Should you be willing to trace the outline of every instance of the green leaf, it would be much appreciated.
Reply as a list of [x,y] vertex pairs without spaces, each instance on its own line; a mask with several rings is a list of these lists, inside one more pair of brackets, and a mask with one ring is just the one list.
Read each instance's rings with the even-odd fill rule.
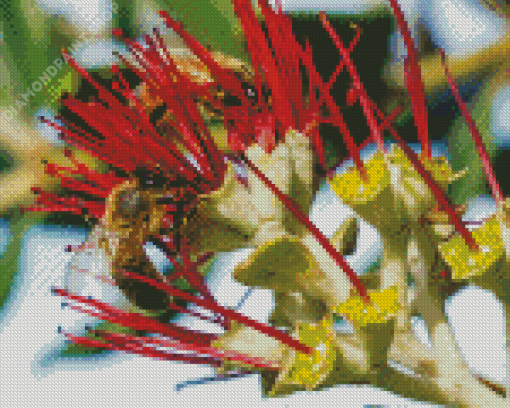
[[233,6],[230,0],[195,0],[191,1],[173,0],[156,0],[155,3],[162,10],[168,11],[171,17],[183,23],[185,29],[199,41],[206,46],[210,46],[212,50],[218,50],[231,56],[248,61],[247,55],[242,46],[243,35],[234,12]]
[[[454,204],[465,204],[467,200],[476,197],[477,195],[489,193],[482,164],[471,133],[463,117],[460,115],[455,121],[451,131],[448,137],[448,147],[451,158],[450,162],[454,172],[462,170],[468,166],[468,169],[465,175],[452,183],[449,187],[449,194]],[[475,96],[472,103],[467,105],[479,130],[486,149],[491,159],[493,159],[497,149],[494,143],[494,136],[490,131],[490,126],[492,115],[491,109],[492,107],[491,99],[492,93],[487,83]]]
[[2,309],[7,299],[18,268],[18,260],[21,252],[23,239],[25,232],[40,219],[29,213],[16,219],[12,218],[10,229],[11,239],[5,251],[0,259],[0,310]]
[[59,108],[60,104],[59,102],[62,94],[67,92],[70,93],[78,89],[79,78],[79,74],[71,68],[67,67],[63,68],[59,79],[55,78],[53,82],[47,84],[44,91],[45,95],[47,99],[47,103],[51,106],[56,110]]
[[8,172],[9,170],[14,164],[13,158],[4,150],[0,148],[0,174],[3,173]]
[[[42,22],[36,20],[29,23],[20,1],[8,1],[2,3],[0,7],[1,11],[0,16],[3,28],[3,39],[11,55],[16,61],[17,68],[24,74],[21,78],[22,83],[18,85],[28,86],[46,67],[47,63],[44,47],[45,39],[41,32],[41,26]],[[21,90],[24,87],[20,86]]]
[[[371,11],[368,11],[357,14],[351,13],[347,11],[336,10],[332,12],[328,12],[327,15],[329,21],[350,21],[355,22],[366,21],[370,22],[378,19],[387,18],[392,18],[393,16],[390,7],[383,5],[374,5]],[[316,20],[319,13],[319,11],[314,11],[306,9],[301,11],[292,11],[291,13],[292,17],[301,20]]]
[[[8,84],[2,86],[4,90],[0,103],[2,105],[29,115],[34,114],[42,105],[57,108],[56,100],[47,94],[47,90],[54,86],[54,83],[69,72],[67,65],[53,64],[57,59],[61,58],[61,50],[80,43],[71,24],[65,21],[62,17],[48,14],[41,10],[34,0],[21,1],[0,5],[0,29],[3,36],[1,46],[7,66],[8,74],[7,78]],[[52,66],[51,72],[46,71]]]
[[15,1],[1,2],[0,9],[0,22],[3,32],[3,50],[7,55],[7,61],[10,62],[9,70],[14,69],[17,73],[11,76],[11,86],[14,91],[14,97],[22,109],[29,114],[40,107],[40,100],[45,96],[36,90],[39,86],[31,87],[38,80],[43,86],[45,81],[39,79],[46,75],[45,71],[60,54],[61,47],[69,44],[71,40],[57,29],[57,19],[47,15],[32,1],[25,2]]
[[116,0],[117,9],[113,11],[113,19],[112,23],[113,27],[120,28],[125,32],[128,37],[133,37],[136,35],[134,25],[135,1],[133,0]]

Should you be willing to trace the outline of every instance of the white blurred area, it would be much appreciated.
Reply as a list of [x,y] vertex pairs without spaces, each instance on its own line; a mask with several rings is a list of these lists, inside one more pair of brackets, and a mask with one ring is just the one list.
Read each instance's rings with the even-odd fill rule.
[[[357,1],[351,0],[325,0],[321,1],[307,0],[283,0],[277,1],[273,0],[269,0],[269,3],[274,7],[276,3],[282,6],[283,11],[295,11],[310,12],[323,11],[333,13],[358,14],[366,12],[371,12],[375,10],[384,7],[388,4],[386,0],[361,0]],[[258,0],[253,0],[255,4]]]
[[498,90],[496,94],[493,98],[493,118],[491,122],[491,132],[496,135],[496,139],[499,144],[499,147],[509,149],[510,147],[510,86],[505,86]]
[[50,14],[60,15],[64,17],[69,21],[75,24],[80,31],[87,31],[91,33],[97,33],[103,31],[112,18],[112,0],[35,0],[42,9]]

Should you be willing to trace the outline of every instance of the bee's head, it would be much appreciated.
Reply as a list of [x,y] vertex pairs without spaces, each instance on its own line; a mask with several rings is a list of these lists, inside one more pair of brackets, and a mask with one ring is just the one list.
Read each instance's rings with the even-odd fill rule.
[[171,235],[180,227],[189,211],[195,206],[198,199],[198,195],[191,185],[179,179],[171,180],[162,176],[156,172],[152,172],[142,169],[124,183],[114,188],[107,201],[106,211],[104,219],[106,226],[124,238],[137,238],[142,242],[151,236],[164,235]]

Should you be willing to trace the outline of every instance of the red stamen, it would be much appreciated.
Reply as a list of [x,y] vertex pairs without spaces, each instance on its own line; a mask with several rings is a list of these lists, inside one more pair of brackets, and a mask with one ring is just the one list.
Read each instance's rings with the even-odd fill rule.
[[314,150],[315,150],[316,154],[319,159],[319,163],[323,169],[327,169],[326,153],[323,144],[323,142],[320,136],[319,127],[316,123],[311,123],[311,130],[306,132],[311,134],[312,145]]
[[[103,111],[113,116],[116,122],[116,127],[124,131],[125,140],[137,141],[139,145],[142,138],[144,143],[151,150],[151,154],[147,157],[155,156],[154,159],[164,166],[167,172],[171,167],[175,171],[180,168],[186,169],[187,177],[194,177],[189,171],[189,167],[177,148],[169,141],[162,143],[163,141],[150,122],[146,112],[140,109],[135,111],[123,105],[105,88],[92,79],[90,75],[66,53],[64,53],[66,59],[73,68],[74,68],[98,91],[100,99],[108,103],[112,109],[111,113],[106,110]],[[132,148],[131,154],[137,155],[140,151],[140,145]],[[106,135],[112,136],[110,131]],[[93,122],[87,121],[91,126]],[[117,136],[112,140],[117,140]],[[100,110],[102,105],[98,106]],[[98,130],[96,126],[92,126]]]
[[249,33],[246,37],[248,49],[251,60],[251,65],[258,68],[260,66],[264,72],[264,78],[272,92],[272,104],[275,115],[283,125],[283,131],[281,132],[284,136],[286,131],[292,124],[289,117],[290,109],[284,95],[282,88],[282,81],[278,73],[268,45],[265,39],[265,35],[251,7],[246,7],[243,1],[234,1],[234,11],[238,14],[244,32]]
[[398,135],[395,129],[391,126],[388,126],[389,130],[414,167],[430,188],[436,199],[448,215],[450,221],[455,227],[471,250],[477,251],[478,247],[471,232],[466,227],[464,222],[460,219],[453,206],[449,202],[446,196],[442,190],[437,184],[430,173],[421,163],[419,158],[412,150]]
[[83,208],[66,206],[59,204],[53,204],[55,205],[47,206],[33,206],[24,208],[25,211],[36,212],[69,212],[74,214],[83,216]]
[[67,177],[61,174],[60,171],[73,170],[63,167],[59,167],[52,163],[47,164],[45,170],[47,174],[58,177],[60,178],[62,187],[65,188],[70,188],[76,191],[83,192],[101,198],[107,198],[110,194],[111,190],[106,189],[94,186],[71,177]]
[[58,175],[61,181],[61,186],[64,188],[72,189],[73,191],[80,192],[96,196],[96,197],[105,199],[110,195],[111,191],[106,191],[102,189],[94,187],[89,184],[83,182],[70,177],[65,177]]
[[75,336],[71,334],[63,333],[74,343],[88,347],[103,348],[115,351],[124,351],[149,357],[155,358],[160,360],[179,361],[196,364],[205,364],[220,367],[222,362],[217,359],[205,357],[199,357],[192,355],[185,355],[165,352],[149,347],[131,344],[127,342],[123,344],[120,342],[111,342],[109,343],[102,340],[97,340],[81,336]]
[[[389,130],[410,161],[413,166],[425,181],[437,200],[443,207],[449,216],[450,221],[457,229],[471,250],[478,250],[478,247],[470,231],[465,227],[465,223],[459,218],[455,209],[449,202],[446,196],[431,174],[421,163],[418,157],[398,135],[396,131],[389,121],[372,100],[368,98],[368,101],[382,122],[382,127]],[[399,110],[395,109],[391,116],[398,114]]]
[[334,30],[328,21],[325,13],[320,13],[319,16],[324,27],[334,42],[336,47],[341,53],[343,63],[346,67],[353,81],[354,91],[358,97],[364,113],[369,125],[373,140],[375,140],[379,151],[384,152],[384,140],[382,130],[377,121],[377,119],[367,100],[368,96],[361,81],[360,77],[352,60],[349,51],[344,46],[338,35]]
[[183,268],[186,277],[192,286],[199,291],[202,296],[212,302],[217,303],[214,297],[205,283],[203,276],[199,273],[197,268],[199,264],[192,263],[190,257],[191,249],[187,242],[186,238],[183,237],[180,244],[181,248],[181,257],[183,261]]
[[404,15],[399,5],[397,0],[389,0],[392,8],[397,19],[397,23],[404,40],[408,54],[408,59],[406,59],[406,65],[405,74],[408,93],[410,97],[411,105],[414,115],[415,124],[418,130],[418,136],[421,143],[421,155],[425,158],[430,158],[431,154],[428,130],[428,115],[425,94],[418,61],[417,50]]
[[397,106],[390,114],[387,118],[388,124],[388,125],[392,123],[395,119],[401,112],[402,110],[401,106]]
[[168,282],[181,278],[185,279],[185,272],[182,270],[174,272],[173,271],[172,275],[167,277]]
[[183,80],[190,91],[206,98],[208,102],[212,103],[216,108],[221,109],[222,107],[221,103],[215,99],[211,91],[214,85],[214,82],[199,83],[191,80],[179,70],[172,56],[168,51],[163,42],[163,40],[159,34],[157,29],[153,28],[153,37],[146,36],[149,43],[154,46],[155,50],[162,55],[162,61],[164,59],[163,63],[165,63],[168,67],[178,78]]
[[[33,192],[39,195],[34,206],[27,208],[24,210],[38,212],[44,211],[67,212],[71,212],[77,215],[87,215],[94,218],[101,218],[105,211],[105,206],[104,202],[87,201],[76,197],[62,197],[36,189],[32,189]],[[88,214],[83,214],[85,210]]]
[[72,163],[77,169],[67,169],[67,172],[74,175],[80,175],[85,177],[87,181],[91,182],[95,184],[100,188],[111,191],[115,186],[124,182],[126,179],[118,177],[112,172],[108,173],[99,173],[90,169],[89,167],[82,163],[77,161],[73,156],[72,151],[67,148],[66,156],[70,159]]
[[[450,219],[471,249],[476,250],[477,246],[471,233],[464,225],[455,212],[449,203],[446,197],[431,175],[421,164],[419,160],[412,150],[399,138],[395,130],[391,126],[389,121],[385,119],[383,114],[369,97],[364,89],[358,74],[353,63],[338,37],[327,21],[325,15],[321,15],[322,20],[331,36],[333,36],[336,45],[342,53],[342,56],[349,70],[354,82],[355,88],[359,90],[359,97],[366,115],[369,119],[371,130],[375,129],[379,129],[377,133],[379,133],[384,129],[388,128],[408,157],[413,165],[426,182],[438,201],[444,206],[445,210],[449,215]],[[383,121],[382,125],[378,125],[377,119],[373,112]],[[430,152],[424,154],[422,150],[422,157],[430,157]],[[399,114],[396,110],[392,115]],[[376,133],[371,133],[374,138]],[[381,138],[378,143],[383,143]],[[424,96],[421,100],[425,101]],[[427,149],[429,144],[426,144]]]
[[[202,297],[215,305],[217,302],[214,296],[210,291],[206,284],[203,276],[198,271],[199,262],[192,262],[190,257],[191,251],[190,247],[187,243],[186,238],[181,238],[181,243],[180,241],[182,265],[176,264],[176,272],[182,272],[183,278],[187,280],[193,288],[197,289]],[[229,321],[223,316],[218,316],[220,319],[219,323],[227,330],[230,326]]]
[[127,162],[117,155],[113,155],[115,152],[110,149],[108,145],[106,147],[104,142],[96,142],[94,136],[69,123],[66,123],[67,127],[64,127],[46,119],[42,118],[43,122],[60,131],[65,141],[75,147],[88,152],[95,157],[106,163],[116,166],[128,172],[137,169],[129,162]]
[[181,307],[173,303],[169,304],[169,308],[183,314],[189,314],[190,316],[199,318],[201,320],[206,321],[210,323],[220,324],[224,323],[222,319],[218,317],[213,317],[204,315],[198,312],[192,311],[185,307]]
[[241,314],[205,299],[201,299],[191,295],[171,286],[165,282],[152,279],[130,272],[124,272],[125,276],[145,282],[155,287],[164,291],[171,296],[175,296],[196,304],[221,315],[223,315],[230,319],[238,322],[257,330],[278,340],[284,344],[297,350],[309,354],[314,351],[291,337],[286,333],[252,319]]
[[206,178],[212,183],[214,183],[212,187],[213,189],[221,185],[223,179],[223,175],[226,169],[226,164],[213,141],[211,134],[202,117],[198,111],[196,105],[193,101],[185,101],[185,105],[191,121],[198,127],[197,138],[198,142],[201,147],[201,151],[199,155],[204,161],[204,166],[201,170],[208,169],[205,173]]
[[[359,147],[355,145],[354,141],[344,121],[343,120],[343,116],[336,116],[341,114],[337,106],[335,105],[337,111],[329,118],[319,118],[320,123],[330,123],[334,126],[338,127],[347,144],[350,154],[353,159],[355,165],[361,176],[364,181],[368,181],[368,176],[361,160],[360,151]],[[329,100],[329,97],[324,98]]]
[[113,34],[119,37],[128,47],[131,53],[140,65],[145,68],[147,72],[151,75],[153,81],[164,86],[168,86],[171,80],[167,74],[162,68],[163,62],[160,57],[160,56],[152,52],[146,51],[138,41],[132,41],[122,36],[122,32],[119,36],[118,30],[113,30]]
[[148,164],[152,166],[156,164],[151,153],[145,150],[145,147],[134,141],[135,134],[130,127],[130,121],[123,120],[123,116],[118,114],[118,112],[109,112],[101,103],[86,103],[70,98],[63,101],[64,106],[68,107],[73,112],[83,118],[87,123],[104,137],[104,144],[108,145],[112,152],[117,156],[122,156],[124,160],[129,160],[135,168],[139,167],[143,167]]
[[230,70],[222,68],[214,59],[209,51],[206,50],[205,47],[185,31],[181,23],[174,20],[170,17],[166,11],[159,11],[158,15],[164,19],[166,26],[176,32],[180,36],[193,52],[208,68],[224,88],[234,91],[237,97],[241,99],[244,104],[250,105],[241,87],[241,83]]
[[298,116],[300,111],[304,109],[304,105],[301,76],[299,70],[299,56],[301,49],[294,36],[292,31],[292,27],[287,17],[280,11],[276,14],[264,1],[259,1],[259,5],[264,16],[269,36],[271,39],[271,47],[274,51],[273,63],[276,70],[279,74],[279,78],[275,77],[270,79],[275,81],[279,79],[281,86],[282,97],[283,101],[286,105],[282,106],[288,115],[289,125],[287,126],[297,129],[301,129]]
[[98,312],[82,309],[82,312],[87,313],[105,320],[136,330],[142,330],[153,333],[158,333],[190,343],[208,345],[217,338],[215,335],[195,332],[171,323],[162,323],[157,320],[138,313],[128,313],[123,310],[91,298],[73,294],[64,289],[54,288],[53,292],[59,295],[67,298],[95,308]]
[[[326,118],[322,117],[318,118],[318,122],[323,123],[330,123],[339,128],[344,141],[355,164],[363,179],[366,179],[366,172],[360,157],[360,153],[359,149],[356,145],[352,136],[343,119],[343,115],[331,96],[329,90],[320,76],[317,72],[313,63],[311,54],[312,50],[308,44],[307,51],[302,53],[304,54],[303,61],[309,73],[310,88],[313,90],[314,86],[319,90],[320,98],[318,102],[312,102],[312,106],[318,108],[320,102],[324,101],[331,114],[331,118]],[[315,98],[310,95],[310,102]]]
[[[131,49],[137,50],[143,56],[137,58],[147,66],[147,70],[150,74],[155,76],[159,81],[152,91],[162,99],[167,105],[172,113],[181,120],[180,125],[181,131],[185,136],[187,146],[194,154],[200,166],[200,171],[209,181],[213,182],[222,176],[224,169],[224,163],[219,159],[219,155],[215,146],[211,141],[211,137],[197,109],[195,102],[190,100],[188,95],[194,90],[203,93],[207,91],[196,87],[190,80],[180,72],[170,56],[166,65],[172,73],[177,77],[177,82],[170,78],[159,66],[166,64],[157,53],[147,53],[139,43],[124,39]],[[201,134],[192,130],[195,123],[197,125]],[[208,161],[207,155],[201,151],[207,152],[210,156]],[[215,168],[211,168],[211,162],[215,164]],[[154,63],[149,62],[154,59]]]
[[244,354],[226,350],[222,350],[212,347],[196,346],[180,342],[152,337],[144,337],[98,331],[91,331],[102,336],[105,340],[109,340],[118,345],[125,345],[130,344],[138,346],[156,345],[160,347],[166,347],[184,351],[191,351],[197,354],[204,354],[214,358],[220,358],[244,363],[254,367],[275,370],[279,368],[277,363],[268,361],[262,358],[252,357]]
[[[310,112],[318,112],[319,104],[318,98],[315,97],[315,93],[316,87],[314,82],[309,78],[308,103],[308,107]],[[304,65],[305,65],[309,71],[310,67],[314,67],[313,58],[313,54],[312,49],[308,41],[305,44],[305,49],[302,55],[302,60]]]
[[[327,179],[333,176],[336,172],[338,168],[344,164],[347,160],[351,159],[351,157],[347,156],[343,158],[342,158],[334,165],[328,168],[326,174],[326,179]],[[360,150],[362,151],[368,144],[373,143],[373,141],[369,136],[360,146]]]
[[[185,176],[188,181],[192,181],[195,180],[197,173],[196,169],[192,166],[190,166],[188,162],[170,138],[165,140],[159,137],[154,138],[154,140],[162,149],[167,150],[169,154],[173,155],[175,159],[179,162],[178,167],[179,165],[180,174]],[[138,99],[133,93],[128,90],[127,91],[128,85],[119,70],[117,65],[113,65],[112,69],[119,77],[119,78],[126,90],[121,90],[121,93],[134,104],[134,109],[139,116],[145,129],[148,129],[150,134],[157,134],[156,130],[150,122],[145,109],[143,109]]]
[[[327,85],[330,90],[334,84],[338,76],[342,70],[346,63],[344,59],[343,58],[337,66],[335,71],[330,78]],[[350,55],[353,51],[359,41],[361,37],[361,28],[358,26],[356,26],[356,35],[352,41],[351,41],[348,51],[347,49],[347,54]]]

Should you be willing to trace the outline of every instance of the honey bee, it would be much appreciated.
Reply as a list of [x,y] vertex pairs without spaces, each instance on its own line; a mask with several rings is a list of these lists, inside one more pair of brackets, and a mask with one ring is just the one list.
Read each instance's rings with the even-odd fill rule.
[[[124,272],[133,272],[151,279],[157,279],[163,277],[147,256],[144,246],[155,237],[164,236],[178,244],[175,250],[177,254],[183,225],[193,218],[199,202],[206,194],[187,180],[181,179],[179,174],[170,177],[160,173],[157,164],[153,170],[141,169],[127,176],[127,180],[114,187],[106,200],[105,212],[83,245],[75,249],[68,286],[72,292],[83,288],[83,277],[94,278],[120,290],[123,305],[133,305],[152,313],[166,312],[173,300],[165,293],[144,282],[127,278]],[[171,109],[151,91],[151,85],[133,80],[132,86],[157,131],[165,137],[171,137],[183,154],[190,156],[184,144],[180,143],[179,135],[173,130]],[[192,82],[202,85],[214,81],[205,64],[189,53],[172,50],[172,59],[179,71]],[[216,107],[236,103],[233,97],[216,85],[211,85],[207,96],[196,96],[200,113],[206,121],[223,120],[223,112]],[[253,75],[248,65],[241,61],[218,53],[212,53],[217,64],[232,71],[242,81],[247,97],[255,104],[257,98],[253,85]],[[77,97],[92,102],[93,89],[83,89]],[[213,136],[220,149],[228,145],[222,142]],[[123,70],[123,75],[130,80],[131,75]],[[104,293],[99,298],[105,298]]]
[[[217,86],[210,86],[210,98],[207,98],[202,95],[197,95],[197,102],[201,115],[208,121],[223,121],[223,110],[217,106],[227,106],[237,104],[237,99],[221,88]],[[253,102],[257,101],[257,96],[254,85],[254,76],[252,71],[248,64],[239,59],[228,56],[220,52],[213,52],[212,56],[218,65],[233,72],[236,77],[241,80],[247,98]],[[173,50],[172,57],[177,67],[184,76],[191,81],[202,85],[213,82],[211,75],[205,64],[196,57],[192,55],[188,55],[185,50]],[[151,94],[150,88],[147,84],[143,83],[138,86],[138,97],[144,102],[145,108],[152,118],[156,127],[166,133],[168,131],[171,114],[160,98]],[[227,145],[216,139],[222,149]],[[214,102],[219,102],[216,106]]]
[[[189,193],[190,188],[155,181],[153,176],[131,178],[114,188],[107,200],[105,214],[92,231],[87,239],[80,247],[73,250],[75,254],[71,264],[71,270],[67,286],[72,291],[83,291],[84,277],[105,283],[110,286],[117,286],[123,295],[116,299],[117,305],[129,308],[133,305],[150,313],[162,314],[168,311],[172,299],[165,293],[144,282],[130,279],[124,276],[124,272],[133,272],[151,279],[162,279],[163,275],[150,260],[143,246],[157,236],[172,237],[178,233],[179,227],[185,220],[186,214],[194,205]],[[103,292],[101,298],[105,298]]]

